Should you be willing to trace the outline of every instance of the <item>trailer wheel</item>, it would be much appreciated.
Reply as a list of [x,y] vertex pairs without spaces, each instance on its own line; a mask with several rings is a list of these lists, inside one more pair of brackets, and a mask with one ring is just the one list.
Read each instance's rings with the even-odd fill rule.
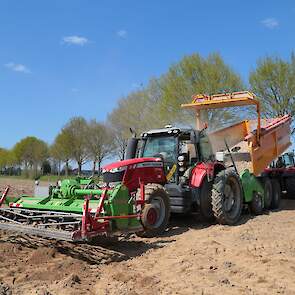
[[262,214],[264,208],[263,203],[263,196],[260,194],[256,192],[253,193],[252,201],[250,203],[250,209],[251,213],[255,215],[259,215]]
[[200,210],[201,218],[205,221],[212,221],[214,220],[214,216],[212,208],[212,183],[209,183],[207,179],[208,178],[205,178],[202,185],[200,189]]
[[286,180],[286,187],[287,193],[287,197],[291,199],[295,199],[295,177],[288,177]]
[[264,208],[266,209],[270,209],[271,207],[273,192],[273,187],[270,178],[265,178],[264,181]]
[[[138,236],[147,238],[156,237],[164,232],[168,224],[170,216],[170,202],[168,194],[162,185],[156,184],[147,184],[145,187],[145,197],[146,203],[143,207],[141,214],[142,214],[141,220],[144,230],[136,233]],[[138,198],[141,191],[138,191]]]
[[243,205],[243,194],[242,187],[239,176],[231,167],[218,173],[215,178],[212,191],[212,206],[215,217],[220,224],[229,225],[233,225],[238,222],[240,218]]
[[278,209],[280,205],[281,197],[281,187],[278,181],[279,180],[273,179],[272,182],[272,198],[270,208],[273,209]]

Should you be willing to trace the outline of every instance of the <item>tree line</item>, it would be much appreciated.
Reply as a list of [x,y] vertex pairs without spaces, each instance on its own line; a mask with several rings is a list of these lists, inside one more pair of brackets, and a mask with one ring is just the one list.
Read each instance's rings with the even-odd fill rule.
[[4,149],[0,149],[0,169],[7,174],[18,174],[22,172],[28,177],[36,178],[42,174],[63,174],[68,175],[71,169],[69,163],[75,161],[78,167],[77,174],[81,174],[83,165],[88,161],[92,161],[93,165],[92,173],[95,174],[95,171],[100,171],[102,161],[112,154],[114,147],[112,130],[106,124],[93,120],[87,121],[82,117],[75,117],[70,119],[68,123],[64,126],[56,137],[52,145],[50,145],[38,138],[29,136],[21,140],[10,150]]
[[[130,126],[138,134],[148,129],[161,127],[168,123],[179,125],[194,126],[194,113],[180,108],[181,104],[191,101],[192,95],[200,93],[210,94],[222,92],[230,92],[248,89],[256,94],[262,105],[262,116],[266,118],[279,116],[289,113],[294,119],[295,111],[295,55],[291,53],[290,58],[286,60],[277,56],[259,59],[255,67],[250,71],[248,81],[243,81],[239,73],[226,63],[219,54],[214,53],[204,57],[196,53],[188,56],[184,56],[180,61],[170,66],[167,72],[158,78],[152,78],[145,87],[141,87],[118,100],[117,105],[107,117],[106,122],[89,121],[81,117],[74,117],[62,128],[51,146],[36,137],[26,137],[19,142],[10,150],[0,148],[0,169],[18,174],[20,169],[26,173],[35,176],[41,173],[69,174],[70,164],[76,162],[77,172],[81,173],[83,165],[88,161],[92,161],[92,173],[99,172],[104,160],[110,157],[123,158],[127,141],[130,136]],[[218,128],[241,119],[242,116],[251,117],[251,108],[242,112],[235,109],[223,109],[201,113],[212,128]]]

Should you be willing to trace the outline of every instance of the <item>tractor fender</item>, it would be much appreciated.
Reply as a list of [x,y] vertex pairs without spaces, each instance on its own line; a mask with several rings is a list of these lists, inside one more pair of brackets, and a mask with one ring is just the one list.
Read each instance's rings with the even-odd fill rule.
[[199,163],[193,169],[191,173],[190,182],[190,186],[192,187],[199,188],[202,184],[204,179],[207,175],[208,174],[212,173],[213,168],[211,164]]
[[220,163],[216,163],[212,162],[213,163],[200,163],[195,166],[192,170],[190,178],[190,186],[195,188],[199,188],[202,184],[205,177],[207,176],[209,181],[211,181],[215,176],[220,171],[225,169],[224,165]]

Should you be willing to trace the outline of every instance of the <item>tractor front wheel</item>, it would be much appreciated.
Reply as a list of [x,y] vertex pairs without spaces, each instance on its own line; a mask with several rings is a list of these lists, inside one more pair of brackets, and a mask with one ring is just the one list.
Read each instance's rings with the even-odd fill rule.
[[[168,195],[166,191],[162,185],[156,184],[147,184],[145,187],[145,203],[142,210],[141,215],[141,222],[143,226],[143,231],[137,232],[136,234],[141,237],[149,238],[158,236],[164,232],[168,224],[170,216],[170,200]],[[138,191],[138,198],[140,198],[140,191]]]
[[215,217],[220,224],[229,225],[233,225],[239,221],[241,215],[243,204],[243,194],[242,187],[239,176],[233,168],[228,168],[218,173],[215,178],[212,191],[212,207]]

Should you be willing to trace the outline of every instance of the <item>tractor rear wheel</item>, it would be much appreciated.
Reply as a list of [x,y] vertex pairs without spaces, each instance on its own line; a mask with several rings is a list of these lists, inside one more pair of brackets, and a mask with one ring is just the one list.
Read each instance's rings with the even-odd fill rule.
[[243,194],[242,187],[239,176],[233,168],[228,168],[218,173],[215,178],[212,191],[212,206],[215,217],[220,224],[229,225],[233,225],[239,221],[241,215],[243,204]]
[[272,182],[272,196],[270,208],[273,209],[278,209],[280,205],[281,197],[281,187],[279,181],[277,179],[273,179]]
[[[143,207],[141,214],[142,215],[141,220],[144,230],[136,233],[138,236],[147,238],[156,237],[164,232],[168,224],[170,216],[170,200],[168,194],[162,185],[158,184],[147,184],[145,187],[145,204]],[[138,197],[140,197],[140,191],[138,191]]]
[[264,180],[264,208],[266,209],[270,209],[271,207],[273,192],[273,187],[271,181],[271,179],[266,177]]
[[209,183],[207,179],[208,178],[205,178],[202,185],[200,189],[200,214],[202,219],[209,222],[214,220],[214,216],[212,208],[212,197],[211,199],[212,191],[212,183]]

